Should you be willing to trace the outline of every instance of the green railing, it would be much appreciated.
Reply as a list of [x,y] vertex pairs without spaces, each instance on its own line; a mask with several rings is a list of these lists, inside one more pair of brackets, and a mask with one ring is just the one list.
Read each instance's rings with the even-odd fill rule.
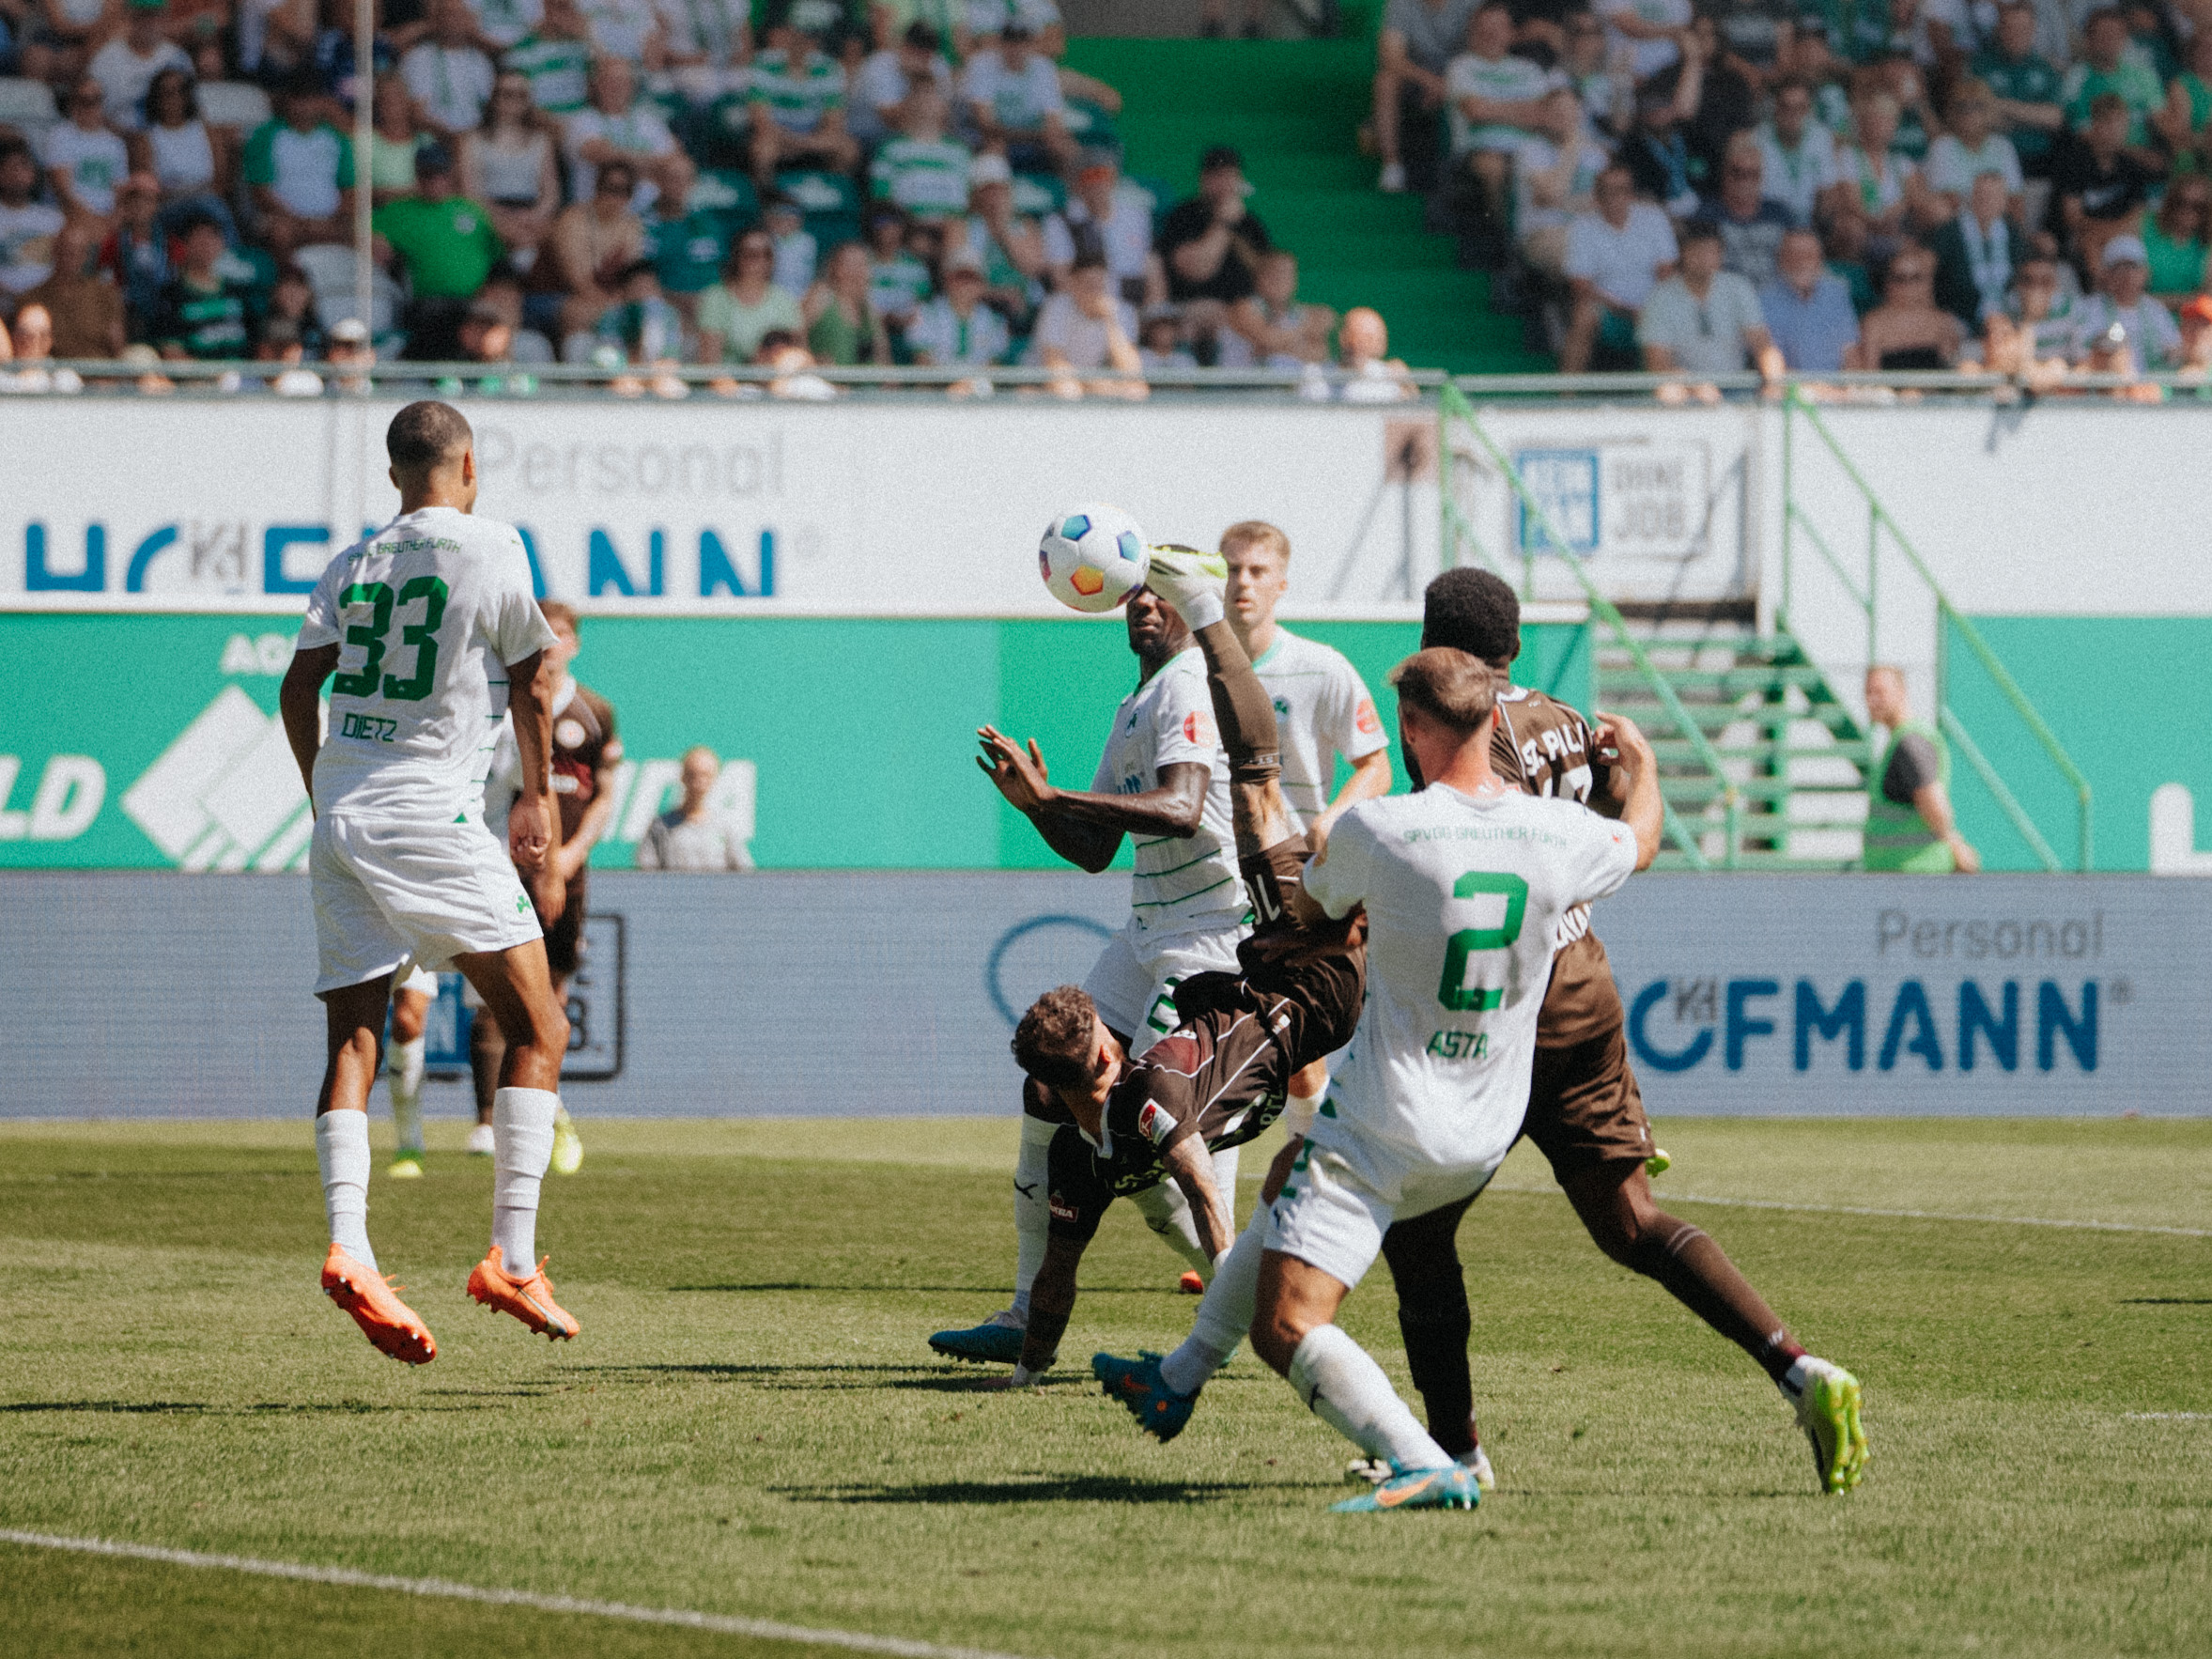
[[[1546,505],[1528,488],[1516,465],[1487,431],[1475,409],[1456,387],[1447,384],[1439,389],[1439,473],[1442,522],[1441,557],[1446,569],[1457,565],[1460,547],[1468,546],[1503,579],[1514,580],[1502,558],[1492,554],[1459,504],[1454,492],[1452,426],[1458,422],[1482,448],[1581,587],[1592,613],[1608,628],[1616,643],[1625,650],[1663,707],[1690,741],[1698,759],[1721,786],[1725,829],[1722,868],[1737,868],[1741,849],[1740,794],[1709,740],[1629,629],[1618,610],[1601,592]],[[1694,830],[1668,805],[1663,806],[1665,831],[1695,869],[1712,868]],[[1524,549],[1521,579],[1524,595],[1533,587],[1533,555]]]
[[[1954,628],[2073,791],[2078,803],[2079,869],[2093,869],[2093,805],[2090,783],[1972,623],[1957,610],[1927,565],[1892,518],[1812,403],[1792,384],[1784,397],[1782,587],[1778,617],[1782,627],[1802,639],[1793,624],[1795,537],[1801,530],[1866,618],[1866,662],[1880,661],[1879,644],[1881,550],[1884,533],[1926,586],[1936,605],[1939,650],[1944,649],[1943,624]],[[1864,584],[1855,579],[1800,503],[1796,488],[1795,432],[1800,420],[1808,426],[1864,502],[1868,513]],[[2062,868],[2062,861],[1938,689],[1938,725],[1982,782],[2042,865],[2050,872]]]

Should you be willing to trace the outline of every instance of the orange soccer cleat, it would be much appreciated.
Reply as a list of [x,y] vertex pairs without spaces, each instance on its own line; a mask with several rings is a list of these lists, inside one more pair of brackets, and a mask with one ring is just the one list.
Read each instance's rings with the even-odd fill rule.
[[526,1325],[534,1333],[542,1333],[553,1341],[573,1339],[580,1330],[577,1321],[555,1302],[552,1287],[543,1273],[543,1259],[528,1277],[518,1278],[503,1269],[501,1247],[494,1245],[472,1272],[467,1284],[467,1295],[492,1310],[509,1313]]
[[353,1318],[373,1346],[392,1357],[412,1365],[425,1364],[436,1358],[436,1342],[423,1322],[394,1293],[398,1288],[383,1276],[363,1265],[335,1242],[331,1245],[322,1271],[321,1283],[325,1294]]
[[1186,1270],[1181,1275],[1178,1287],[1180,1294],[1195,1295],[1203,1295],[1206,1288],[1205,1282],[1199,1274],[1192,1270]]

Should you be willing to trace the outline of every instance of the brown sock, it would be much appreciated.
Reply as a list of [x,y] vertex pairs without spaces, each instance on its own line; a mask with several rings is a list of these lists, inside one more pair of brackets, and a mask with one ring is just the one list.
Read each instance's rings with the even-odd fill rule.
[[1777,1382],[1804,1350],[1793,1341],[1779,1318],[1709,1235],[1693,1225],[1660,1211],[1632,1246],[1628,1265],[1656,1280],[1720,1333],[1744,1349]]
[[1275,705],[1252,669],[1249,658],[1226,620],[1197,630],[1196,636],[1207,661],[1209,690],[1232,778],[1238,783],[1263,784],[1279,775],[1279,732]]

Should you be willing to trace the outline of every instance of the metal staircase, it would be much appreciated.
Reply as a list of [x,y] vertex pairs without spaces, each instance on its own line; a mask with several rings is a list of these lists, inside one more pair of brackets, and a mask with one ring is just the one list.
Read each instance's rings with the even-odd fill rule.
[[[1630,716],[1652,740],[1674,832],[1656,867],[1761,870],[1839,870],[1859,860],[1872,754],[1866,735],[1793,639],[1782,632],[1761,639],[1751,620],[1623,620],[1641,649],[1643,667],[1620,643],[1597,643],[1594,690],[1598,707]],[[1694,736],[1655,690],[1650,674],[1665,682]]]

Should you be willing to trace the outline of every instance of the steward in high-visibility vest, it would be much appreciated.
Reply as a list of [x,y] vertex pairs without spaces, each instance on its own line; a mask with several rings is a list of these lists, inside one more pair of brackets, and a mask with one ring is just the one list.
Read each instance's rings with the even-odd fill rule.
[[1957,831],[1950,800],[1951,761],[1946,741],[1932,723],[1911,718],[1900,670],[1880,664],[1868,671],[1865,685],[1869,719],[1892,732],[1869,789],[1869,807],[1864,834],[1864,868],[1872,873],[1946,873],[1979,870],[1979,857]]

